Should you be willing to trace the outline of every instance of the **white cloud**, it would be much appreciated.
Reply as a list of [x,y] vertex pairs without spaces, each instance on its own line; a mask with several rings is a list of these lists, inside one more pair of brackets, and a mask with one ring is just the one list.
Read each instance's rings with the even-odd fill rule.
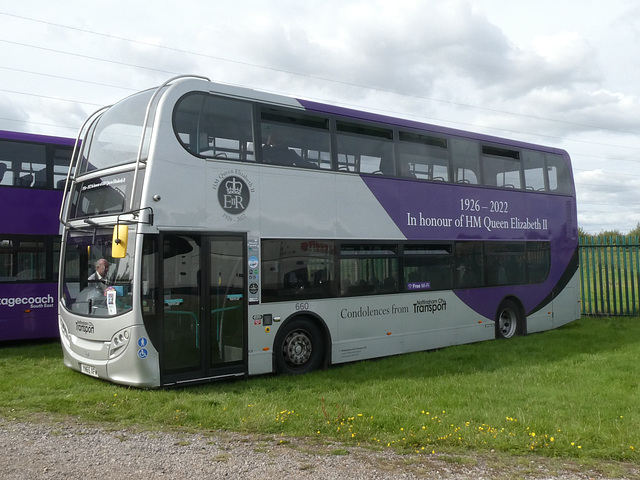
[[[238,0],[233,2],[157,1],[152,8],[143,2],[68,0],[65,10],[48,1],[34,0],[0,7],[3,30],[0,34],[0,50],[5,60],[0,71],[0,118],[0,128],[22,129],[48,134],[75,134],[54,125],[79,127],[87,113],[138,90],[158,84],[176,72],[202,74],[219,81],[420,119],[429,122],[567,148],[573,158],[579,195],[580,225],[588,231],[599,231],[602,224],[613,222],[623,231],[635,227],[640,206],[624,198],[630,184],[637,188],[640,118],[640,60],[635,47],[640,39],[640,7],[632,0],[611,1],[606,7],[594,0],[539,0],[533,9],[501,0],[329,0],[321,2]],[[54,98],[77,100],[74,104]]]

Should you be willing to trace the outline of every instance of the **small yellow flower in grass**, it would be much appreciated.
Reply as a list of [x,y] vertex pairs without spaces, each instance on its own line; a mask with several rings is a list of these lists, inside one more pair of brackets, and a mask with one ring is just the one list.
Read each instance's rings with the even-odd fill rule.
[[631,450],[635,450],[634,446],[633,445],[631,446],[630,447]]
[[553,442],[554,442],[555,438],[554,440],[554,437],[550,437],[550,441]]

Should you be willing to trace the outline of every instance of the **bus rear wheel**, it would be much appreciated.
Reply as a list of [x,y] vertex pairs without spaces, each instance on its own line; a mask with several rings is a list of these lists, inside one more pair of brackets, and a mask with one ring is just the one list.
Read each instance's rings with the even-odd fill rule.
[[296,319],[285,325],[284,327],[278,334],[275,345],[275,367],[277,372],[288,374],[301,374],[309,372],[319,367],[322,362],[324,347],[324,340],[320,328],[313,322],[309,320],[300,318],[302,319]]
[[525,318],[520,307],[514,300],[506,299],[501,303],[496,316],[496,338],[508,339],[521,334],[525,331]]

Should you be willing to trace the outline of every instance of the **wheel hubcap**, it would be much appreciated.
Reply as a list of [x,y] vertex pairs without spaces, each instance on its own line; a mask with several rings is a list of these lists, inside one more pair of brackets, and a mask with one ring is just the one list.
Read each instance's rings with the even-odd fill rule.
[[503,337],[507,338],[511,338],[515,334],[517,326],[517,322],[516,317],[514,312],[510,310],[503,310],[500,315],[499,320],[499,328],[501,333]]
[[313,350],[311,341],[306,332],[296,331],[290,334],[285,340],[283,345],[284,357],[288,363],[295,365],[302,365],[307,362],[310,358]]

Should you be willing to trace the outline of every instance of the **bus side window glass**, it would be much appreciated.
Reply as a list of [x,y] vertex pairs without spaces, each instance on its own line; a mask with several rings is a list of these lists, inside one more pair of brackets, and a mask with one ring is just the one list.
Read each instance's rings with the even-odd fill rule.
[[479,146],[477,142],[470,140],[455,138],[451,140],[453,176],[453,181],[457,183],[468,184],[478,184],[480,181],[480,164]]
[[66,149],[56,148],[54,153],[53,166],[53,188],[60,190],[64,188],[71,158],[72,153],[72,149]]
[[376,244],[370,245],[346,244],[341,246],[340,273],[340,296],[351,296],[373,294],[382,294],[395,293],[399,291],[399,261],[397,255],[397,245],[388,245]]
[[335,245],[334,241],[318,240],[262,240],[262,257],[261,271],[262,279],[262,301],[267,302],[287,300],[299,300],[317,298],[327,298],[335,296],[334,287],[334,274]]
[[524,284],[526,280],[525,257],[525,244],[521,242],[487,242],[485,246],[486,262],[487,286],[514,285]]
[[46,163],[46,147],[43,145],[30,145],[24,144],[25,152],[29,158],[24,158],[20,163],[20,170],[15,181],[16,186],[24,187],[47,188]]
[[519,151],[496,147],[488,146],[482,146],[482,152],[483,154],[482,161],[484,185],[506,188],[521,189],[520,160],[520,155]]
[[57,280],[59,273],[59,267],[61,247],[61,242],[59,237],[54,239],[52,244],[53,250],[53,256],[52,254],[53,262],[53,280]]
[[546,155],[547,165],[547,170],[549,186],[549,191],[555,193],[565,194],[569,195],[573,193],[572,182],[568,167],[563,157],[556,155]]
[[20,142],[2,141],[0,145],[0,174],[0,185],[12,185],[25,188],[33,187],[44,188],[47,186],[46,181],[46,147],[43,145]]
[[338,133],[337,138],[338,170],[356,173],[365,173],[392,176],[396,176],[396,170],[393,152],[393,131],[388,129],[338,121],[337,126]]
[[452,264],[451,245],[405,245],[404,252],[404,269],[405,291],[432,290],[447,290],[453,288],[452,275]]
[[277,111],[263,111],[261,117],[261,139],[263,163],[276,165],[328,170],[332,168],[331,157],[331,142],[328,118]]
[[13,281],[14,273],[13,241],[9,239],[0,239],[0,281]]
[[456,264],[456,282],[457,288],[470,288],[483,286],[484,282],[483,242],[459,242],[455,244]]
[[193,93],[182,98],[176,105],[174,115],[174,130],[180,142],[187,150],[196,155],[207,158],[223,159],[243,161],[254,161],[252,108],[249,103],[202,93]]
[[534,284],[544,282],[547,278],[549,273],[551,260],[550,251],[550,246],[549,242],[529,242],[527,246],[526,256],[527,262],[528,282]]
[[33,241],[25,240],[19,242],[18,248],[16,280],[45,280],[46,274],[46,256],[45,243],[42,241]]
[[398,147],[399,155],[400,175],[404,177],[440,181],[449,181],[449,157],[447,148],[448,144],[447,139],[436,137],[416,134],[405,132],[400,132],[399,136],[400,142]]
[[349,296],[396,293],[399,291],[398,276],[398,267],[399,263],[397,258],[341,258],[340,263],[341,278],[340,281],[340,292],[341,296]]
[[0,186],[7,186],[12,184],[12,180],[13,174],[11,168],[11,164],[12,163],[0,160]]
[[526,190],[533,191],[546,191],[545,182],[545,174],[544,154],[538,152],[525,150],[523,154],[523,158],[522,162],[523,166],[525,185]]

